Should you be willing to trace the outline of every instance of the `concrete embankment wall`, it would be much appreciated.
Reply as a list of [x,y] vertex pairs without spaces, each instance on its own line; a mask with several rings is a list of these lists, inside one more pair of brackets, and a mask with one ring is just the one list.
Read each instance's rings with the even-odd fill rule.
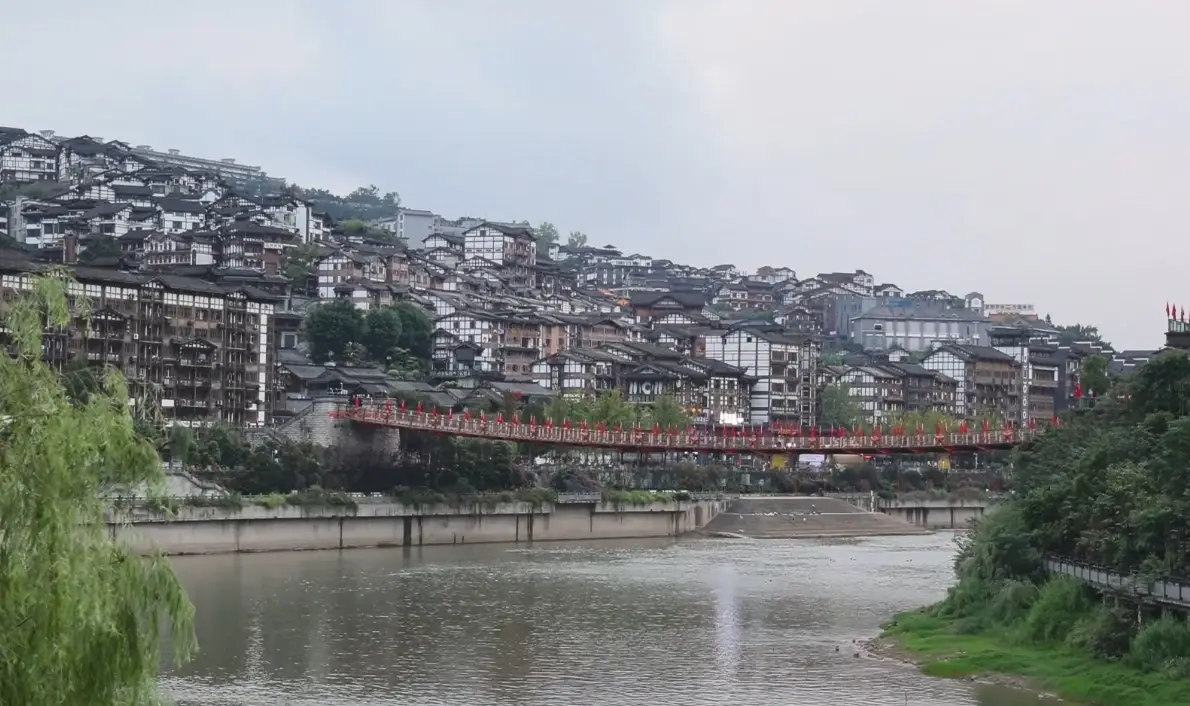
[[879,511],[890,516],[898,518],[912,525],[929,529],[952,529],[956,530],[971,529],[976,521],[982,517],[987,507],[986,503],[957,500],[937,500],[903,501],[881,501]]
[[986,500],[965,499],[961,497],[947,498],[919,498],[913,499],[895,498],[891,499],[878,497],[874,494],[843,494],[835,496],[865,510],[878,512],[896,518],[916,527],[935,530],[950,529],[959,530],[970,529],[977,520],[982,517],[991,504]]
[[560,504],[534,507],[524,503],[508,503],[490,507],[406,506],[386,503],[362,504],[357,509],[292,507],[268,508],[251,506],[240,509],[184,507],[172,518],[140,509],[108,517],[113,536],[143,553],[157,549],[169,554],[198,554],[460,544],[671,537],[701,528],[722,510],[727,501],[707,500],[646,505]]

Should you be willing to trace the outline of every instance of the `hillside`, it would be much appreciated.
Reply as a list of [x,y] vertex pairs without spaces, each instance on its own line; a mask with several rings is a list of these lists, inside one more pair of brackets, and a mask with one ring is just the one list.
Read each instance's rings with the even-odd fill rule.
[[315,210],[326,214],[336,221],[351,220],[353,219],[367,221],[395,216],[400,205],[400,195],[396,192],[388,192],[381,194],[375,185],[360,187],[344,196],[337,195],[324,189],[312,188],[308,189],[295,185],[288,185],[287,190],[296,196],[311,202]]

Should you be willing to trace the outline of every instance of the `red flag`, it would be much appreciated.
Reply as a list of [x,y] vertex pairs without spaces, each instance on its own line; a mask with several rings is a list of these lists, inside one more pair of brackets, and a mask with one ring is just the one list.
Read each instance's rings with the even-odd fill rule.
[[1170,315],[1170,304],[1168,301],[1165,306],[1165,310],[1167,318],[1171,318]]
[[1074,387],[1073,396],[1076,398],[1082,398],[1082,387],[1080,383],[1076,383]]
[[416,410],[419,414],[423,412],[423,406],[421,402],[420,401],[417,405]]
[[1180,318],[1181,322],[1185,323],[1186,321],[1186,314],[1185,310],[1183,305],[1183,307],[1181,307],[1181,314]]

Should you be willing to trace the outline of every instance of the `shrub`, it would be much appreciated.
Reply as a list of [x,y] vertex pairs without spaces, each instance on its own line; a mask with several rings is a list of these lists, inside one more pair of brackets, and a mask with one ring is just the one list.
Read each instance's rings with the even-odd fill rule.
[[279,493],[273,493],[256,499],[255,504],[261,507],[271,509],[275,509],[283,506],[287,504],[287,497]]
[[1133,640],[1126,661],[1134,667],[1147,671],[1163,673],[1167,676],[1180,679],[1190,677],[1190,627],[1184,619],[1167,617],[1151,623],[1140,630]]
[[1087,589],[1081,584],[1072,578],[1062,576],[1051,579],[1042,586],[1033,605],[1020,628],[1019,636],[1030,642],[1046,644],[1063,642],[1078,623],[1090,610],[1092,606]]
[[1128,654],[1135,629],[1135,620],[1130,609],[1119,609],[1102,604],[1077,623],[1067,636],[1066,644],[1071,647],[1084,650],[1099,658],[1109,660],[1120,660]]

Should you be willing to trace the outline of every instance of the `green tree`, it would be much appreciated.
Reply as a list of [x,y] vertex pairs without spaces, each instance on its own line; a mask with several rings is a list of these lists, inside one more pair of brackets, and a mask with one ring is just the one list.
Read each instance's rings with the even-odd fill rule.
[[344,360],[350,344],[360,344],[364,331],[364,316],[349,299],[339,298],[332,301],[318,304],[308,310],[303,323],[304,336],[309,346],[309,355],[315,363]]
[[393,351],[399,346],[401,335],[401,316],[394,308],[384,307],[370,310],[364,317],[364,330],[361,342],[365,349],[369,358],[378,363],[384,363],[393,357]]
[[833,383],[824,387],[821,393],[821,409],[819,419],[819,427],[843,427],[849,429],[865,421],[866,416],[857,397],[851,394],[850,387],[844,383]]
[[651,406],[648,411],[648,422],[666,429],[673,427],[684,428],[689,422],[689,414],[674,397],[667,395],[662,395]]
[[597,397],[591,411],[591,422],[604,424],[612,427],[616,424],[630,425],[637,419],[635,406],[625,401],[620,390],[616,389],[605,392]]
[[115,238],[110,235],[92,235],[86,242],[78,257],[79,262],[86,263],[101,258],[121,256],[121,249]]
[[90,368],[86,359],[82,355],[76,354],[64,367],[62,375],[63,384],[70,400],[78,404],[86,405],[92,394],[102,389],[103,376]]
[[431,357],[433,327],[425,311],[410,302],[404,301],[396,304],[394,308],[400,317],[400,338],[397,346],[407,351],[418,360],[429,361]]
[[316,271],[316,265],[320,252],[319,246],[313,243],[305,243],[292,248],[286,249],[284,253],[284,263],[281,271],[293,289],[308,294],[310,289],[309,284]]
[[198,443],[192,430],[184,426],[175,424],[170,426],[167,438],[167,444],[171,461],[177,462],[186,465],[191,465],[198,460],[200,455]]
[[541,222],[535,230],[539,250],[543,251],[559,240],[559,233],[555,225],[549,222]]
[[1089,343],[1093,345],[1098,345],[1110,348],[1110,344],[1102,338],[1097,327],[1088,325],[1075,324],[1067,326],[1059,326],[1055,327],[1061,344],[1069,346],[1075,343]]
[[588,236],[580,231],[574,230],[569,234],[567,244],[568,246],[577,248],[586,246],[588,242]]
[[1100,354],[1086,357],[1082,362],[1079,379],[1083,389],[1084,394],[1100,397],[1106,394],[1112,385],[1108,372],[1108,359]]
[[158,555],[141,560],[113,541],[104,520],[103,488],[116,484],[136,487],[165,480],[153,445],[138,435],[128,408],[129,395],[122,374],[110,370],[85,404],[72,404],[59,376],[42,361],[42,325],[64,330],[73,319],[66,293],[68,276],[58,272],[34,279],[32,291],[4,311],[6,334],[15,354],[0,356],[0,535],[0,591],[4,627],[0,631],[0,703],[34,706],[41,704],[127,706],[151,703],[156,688],[162,630],[168,629],[175,643],[175,655],[184,659],[194,647],[193,609],[166,559]]

